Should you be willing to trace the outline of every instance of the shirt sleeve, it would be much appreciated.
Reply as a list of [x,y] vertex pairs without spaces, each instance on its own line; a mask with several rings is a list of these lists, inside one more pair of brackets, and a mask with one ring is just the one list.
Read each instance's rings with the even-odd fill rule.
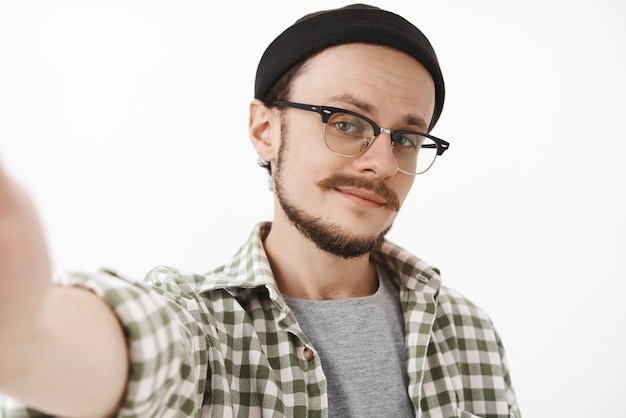
[[[127,340],[130,362],[129,378],[125,396],[118,412],[118,417],[149,417],[197,416],[201,410],[204,394],[204,386],[207,374],[206,341],[202,334],[202,330],[192,312],[185,307],[199,304],[194,300],[198,297],[191,289],[186,280],[179,275],[170,278],[159,277],[168,284],[162,285],[148,281],[142,282],[133,282],[119,277],[107,271],[100,271],[91,274],[67,273],[57,275],[54,281],[62,285],[83,287],[92,291],[108,303],[116,314],[122,326]],[[22,409],[8,399],[0,410],[8,417],[34,417],[47,416],[35,411]]]

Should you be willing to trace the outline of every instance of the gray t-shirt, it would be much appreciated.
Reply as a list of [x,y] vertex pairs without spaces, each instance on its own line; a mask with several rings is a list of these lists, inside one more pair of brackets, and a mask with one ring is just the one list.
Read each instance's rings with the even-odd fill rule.
[[408,378],[406,370],[404,331],[404,321],[399,302],[399,290],[384,269],[378,266],[379,287],[376,293],[367,297],[339,300],[308,300],[285,296],[285,300],[295,315],[303,331],[308,337],[319,354],[328,385],[329,417],[414,417],[415,413],[408,394]]

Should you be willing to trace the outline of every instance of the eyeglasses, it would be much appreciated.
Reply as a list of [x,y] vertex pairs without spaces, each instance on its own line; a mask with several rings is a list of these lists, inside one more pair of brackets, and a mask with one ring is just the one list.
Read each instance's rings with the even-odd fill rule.
[[407,130],[393,131],[389,129],[379,127],[374,121],[356,112],[333,107],[312,105],[285,101],[274,101],[273,104],[280,107],[287,107],[310,111],[320,114],[324,127],[324,140],[327,147],[336,154],[346,157],[358,157],[368,150],[376,138],[381,132],[389,134],[391,138],[392,152],[396,160],[399,171],[409,175],[415,175],[424,173],[432,166],[437,156],[443,154],[449,147],[449,143],[431,135],[424,133]]

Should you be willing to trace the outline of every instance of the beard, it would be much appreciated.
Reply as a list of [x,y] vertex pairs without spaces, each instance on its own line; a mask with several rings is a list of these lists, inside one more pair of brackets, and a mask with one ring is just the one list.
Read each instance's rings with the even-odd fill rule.
[[[284,159],[286,152],[286,130],[283,129],[283,134],[276,164],[273,171],[274,189],[278,201],[290,223],[319,249],[330,254],[347,259],[355,258],[368,254],[380,246],[383,242],[392,225],[377,234],[358,236],[350,233],[343,227],[327,219],[310,214],[287,197],[283,181],[284,175]],[[363,187],[374,191],[386,200],[389,206],[398,212],[400,205],[399,199],[396,194],[383,183],[372,184],[359,177],[338,174],[332,176],[315,183],[320,187],[326,189],[333,189],[340,186],[350,186]]]

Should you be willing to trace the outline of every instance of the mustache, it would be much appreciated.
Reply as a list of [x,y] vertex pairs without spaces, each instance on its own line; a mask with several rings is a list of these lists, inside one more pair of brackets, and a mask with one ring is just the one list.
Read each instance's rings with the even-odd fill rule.
[[316,182],[316,185],[325,189],[334,189],[342,187],[351,187],[362,188],[374,192],[386,202],[387,202],[387,206],[391,207],[394,211],[398,212],[400,208],[400,200],[397,194],[392,190],[383,182],[372,182],[360,177],[343,174],[336,174]]

